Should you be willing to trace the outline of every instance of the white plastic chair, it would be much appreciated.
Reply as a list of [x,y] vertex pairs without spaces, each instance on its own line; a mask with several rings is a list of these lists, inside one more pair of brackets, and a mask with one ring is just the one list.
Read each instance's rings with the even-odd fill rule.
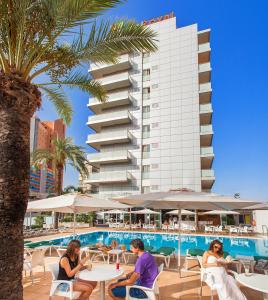
[[[72,300],[75,299],[79,298],[79,297],[81,293],[76,291],[73,291],[73,283],[72,281],[64,280],[57,280],[59,269],[59,264],[52,264],[48,266],[48,267],[52,275],[52,280],[50,292],[49,297],[50,300],[52,299],[52,296],[59,296],[67,298]],[[68,291],[62,291],[58,290],[58,288],[61,283],[65,283],[68,284],[69,288]]]
[[66,249],[64,248],[56,248],[57,253],[59,257],[61,257],[66,253]]
[[24,252],[24,256],[23,271],[25,271],[25,276],[27,271],[31,272],[30,273],[30,275],[33,285],[33,268],[37,266],[42,266],[45,274],[45,254],[49,247],[45,247],[41,249],[36,249],[32,252],[29,251],[29,249],[25,249]]
[[204,268],[203,269],[202,263],[202,259],[204,259],[200,256],[197,256],[200,266],[201,266],[200,271],[200,278],[201,282],[200,289],[200,299],[202,299],[202,294],[203,282],[205,282],[208,286],[210,288],[211,294],[211,300],[215,299],[214,298],[214,293],[215,289],[217,292],[217,287],[218,287],[216,283],[215,284],[215,279],[212,273],[211,273]]
[[159,295],[159,288],[157,284],[157,281],[164,268],[164,264],[161,264],[158,268],[158,274],[155,279],[153,284],[152,288],[149,288],[141,286],[135,285],[130,286],[126,286],[126,300],[135,300],[138,298],[134,298],[130,296],[130,289],[133,288],[137,288],[145,292],[147,296],[146,300],[147,299],[152,300],[156,300],[156,295]]

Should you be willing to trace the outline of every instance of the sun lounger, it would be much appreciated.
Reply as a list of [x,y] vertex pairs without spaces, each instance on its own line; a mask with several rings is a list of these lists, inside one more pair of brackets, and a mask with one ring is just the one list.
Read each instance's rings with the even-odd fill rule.
[[159,249],[155,250],[151,250],[149,251],[153,256],[161,258],[164,258],[164,261],[167,268],[168,268],[170,264],[171,257],[172,255],[175,259],[175,248],[173,247],[160,247]]

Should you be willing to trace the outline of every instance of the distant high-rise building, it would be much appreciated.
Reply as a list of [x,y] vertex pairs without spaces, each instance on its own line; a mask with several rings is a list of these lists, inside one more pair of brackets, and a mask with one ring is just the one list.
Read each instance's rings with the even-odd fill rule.
[[95,98],[90,98],[88,106],[95,114],[88,119],[88,126],[96,132],[88,135],[87,144],[98,151],[88,155],[88,161],[99,171],[91,173],[86,182],[97,187],[101,195],[117,195],[163,191],[184,188],[196,191],[210,191],[215,180],[214,173],[212,166],[214,155],[212,144],[213,133],[212,122],[211,88],[210,41],[210,29],[199,31],[197,24],[184,27],[176,28],[176,18],[171,14],[144,22],[158,33],[158,50],[154,53],[123,53],[116,64],[91,64],[90,71],[93,78],[99,81],[108,92],[108,101],[101,103]]
[[[66,127],[62,119],[60,119],[53,121],[41,121],[37,116],[33,116],[31,120],[30,143],[30,151],[32,152],[36,149],[44,149],[53,152],[53,148],[52,141],[55,137],[65,138]],[[55,185],[56,171],[52,169],[52,166],[49,162],[48,165],[37,168],[32,166],[30,173],[30,196],[39,198],[51,193],[55,193]]]

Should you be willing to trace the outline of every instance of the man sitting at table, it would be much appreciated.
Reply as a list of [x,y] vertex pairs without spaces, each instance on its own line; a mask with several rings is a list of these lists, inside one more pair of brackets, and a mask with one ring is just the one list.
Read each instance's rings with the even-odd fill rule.
[[[152,288],[153,283],[155,279],[158,274],[158,268],[154,258],[150,253],[144,251],[144,244],[141,239],[136,239],[131,241],[131,251],[139,256],[136,262],[134,271],[127,274],[125,279],[122,279],[117,282],[110,285],[108,291],[110,296],[115,300],[120,300],[125,299],[126,295],[126,286],[137,285]],[[145,292],[138,288],[130,288],[130,296],[136,298],[140,299],[144,299],[148,298]]]

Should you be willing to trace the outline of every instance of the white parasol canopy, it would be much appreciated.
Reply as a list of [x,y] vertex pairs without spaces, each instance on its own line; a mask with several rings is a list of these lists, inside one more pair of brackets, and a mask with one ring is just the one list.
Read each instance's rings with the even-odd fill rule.
[[[182,209],[181,211],[181,215],[195,215],[195,212],[194,212],[187,210]],[[168,212],[165,214],[174,215],[178,215],[179,213],[179,211],[177,210],[173,210]]]
[[128,208],[129,206],[108,199],[100,198],[87,194],[73,193],[69,193],[71,194],[66,194],[58,196],[35,201],[28,202],[27,212],[38,212],[49,211],[65,213],[74,213],[74,231],[75,233],[76,221],[76,214],[80,213],[84,213],[104,209]]
[[[242,209],[245,207],[257,204],[260,202],[249,200],[237,199],[233,197],[221,196],[216,194],[210,193],[189,191],[171,190],[173,191],[150,193],[137,195],[133,195],[119,198],[114,198],[114,200],[130,205],[154,208],[155,209],[178,209],[179,227],[180,230],[181,226],[181,213],[182,209],[210,210],[227,210]],[[179,229],[178,247],[178,265],[180,270],[180,248],[181,240],[180,231]]]
[[144,210],[132,211],[131,210],[131,214],[152,214],[159,215],[160,213],[161,212],[157,212],[150,209],[142,209]]
[[241,213],[234,211],[218,210],[212,210],[214,211],[209,211],[201,213],[198,214],[200,215],[238,215]]

